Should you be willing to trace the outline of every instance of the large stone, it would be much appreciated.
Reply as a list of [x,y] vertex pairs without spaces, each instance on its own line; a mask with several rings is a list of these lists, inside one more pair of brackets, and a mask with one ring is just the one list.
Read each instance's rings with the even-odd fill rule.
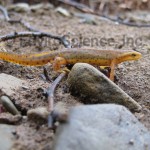
[[150,134],[148,131],[124,106],[112,104],[103,104],[101,105],[79,106],[71,110],[68,120],[65,124],[60,125],[57,131],[56,138],[54,143],[53,150],[150,150]]
[[14,143],[15,138],[14,137],[12,133],[15,131],[15,126],[8,125],[4,125],[0,124],[0,150],[10,150],[12,146]]
[[2,93],[11,97],[18,89],[23,87],[23,85],[27,85],[27,82],[23,80],[17,78],[11,75],[5,74],[6,73],[1,73],[0,76],[0,90]]
[[139,111],[141,110],[141,106],[113,82],[110,80],[102,73],[94,67],[88,64],[84,63],[76,63],[69,74],[67,81],[70,90],[73,95],[78,95],[82,97],[81,101],[87,104],[92,103],[114,103],[123,105],[130,109],[132,111]]

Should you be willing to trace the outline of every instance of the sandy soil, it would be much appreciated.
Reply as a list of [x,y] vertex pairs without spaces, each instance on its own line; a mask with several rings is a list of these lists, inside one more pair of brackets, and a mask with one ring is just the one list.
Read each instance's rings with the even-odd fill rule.
[[[103,49],[133,49],[141,52],[143,56],[141,60],[132,62],[127,62],[119,65],[116,72],[116,83],[127,93],[140,104],[142,105],[142,112],[135,114],[142,123],[150,130],[150,66],[149,68],[150,60],[150,31],[148,28],[144,28],[130,27],[122,25],[118,25],[113,22],[108,21],[101,19],[96,19],[97,25],[93,25],[82,23],[80,18],[74,17],[65,17],[57,13],[53,10],[47,11],[32,13],[12,14],[12,17],[16,18],[20,17],[30,23],[34,27],[43,31],[59,35],[67,35],[69,40],[72,39],[85,41],[78,43],[71,43],[76,47],[80,46],[83,47],[88,47],[92,46],[96,48]],[[26,115],[27,110],[41,106],[46,106],[47,108],[47,103],[46,99],[40,91],[39,88],[47,88],[50,84],[42,79],[40,75],[43,74],[43,67],[24,67],[5,62],[1,62],[0,67],[0,72],[10,74],[21,79],[26,80],[29,84],[29,89],[24,89],[17,91],[15,95],[12,98],[14,102],[23,115]],[[54,132],[47,128],[47,124],[40,126],[37,124],[33,124],[29,122],[23,121],[18,126],[16,132],[17,137],[15,145],[14,144],[15,149],[38,149],[45,150],[51,147],[54,136]],[[47,46],[44,43],[43,46],[35,45],[36,44],[30,45],[29,38],[23,38],[23,44],[20,39],[16,39],[15,42],[9,41],[5,48],[8,52],[21,53],[37,52],[63,48],[63,46],[58,42],[51,40]],[[56,98],[55,96],[56,104],[58,101],[62,101],[72,106],[74,106],[79,103],[80,99],[72,96],[65,90],[65,78],[58,88],[56,92]],[[2,35],[17,31],[17,32],[26,30],[18,24],[14,24],[12,25],[3,20],[0,23],[0,35]],[[52,81],[59,75],[52,71],[50,63],[46,67],[50,75]],[[122,44],[122,40],[124,37],[129,38],[133,38],[131,43]],[[84,39],[90,40],[94,39],[97,38],[101,43],[97,45],[90,42]],[[139,38],[143,41],[139,44]],[[46,37],[42,40],[45,41]]]

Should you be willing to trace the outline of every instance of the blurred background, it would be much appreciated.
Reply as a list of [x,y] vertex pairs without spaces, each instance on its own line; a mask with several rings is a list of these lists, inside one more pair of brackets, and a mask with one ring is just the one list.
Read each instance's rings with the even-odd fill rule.
[[[91,12],[97,15],[105,16],[109,16],[110,17],[118,20],[122,20],[126,22],[144,22],[148,23],[150,20],[150,0],[0,0],[0,4],[4,6],[9,5],[13,3],[27,3],[30,5],[34,5],[42,2],[43,3],[50,3],[57,7],[57,6],[67,4],[67,6],[70,7],[70,4],[76,5],[80,4],[84,9],[84,6],[88,6],[86,7],[91,9],[87,11],[91,13]],[[69,2],[69,6],[68,5]]]

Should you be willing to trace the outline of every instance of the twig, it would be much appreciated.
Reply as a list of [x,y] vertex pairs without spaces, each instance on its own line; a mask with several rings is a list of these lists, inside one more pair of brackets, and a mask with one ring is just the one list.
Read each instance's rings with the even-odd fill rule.
[[47,91],[48,99],[48,110],[50,113],[48,117],[48,126],[51,127],[52,127],[57,115],[59,115],[55,112],[54,111],[54,93],[56,89],[56,88],[60,82],[66,75],[68,73],[64,72],[60,74],[48,89]]
[[5,18],[5,20],[9,22],[10,20],[10,18],[7,11],[4,7],[0,5],[0,10],[3,14]]
[[10,23],[19,23],[23,25],[25,27],[30,31],[39,31],[34,29],[29,25],[29,24],[25,22],[21,19],[17,20],[11,19],[8,14],[8,12],[6,8],[0,5],[0,11],[3,13],[5,20],[9,22]]
[[9,17],[8,12],[6,8],[0,5],[0,10],[3,14],[6,21],[10,23],[19,23],[21,21],[19,20],[13,20]]
[[43,73],[47,81],[51,81],[51,79],[49,75],[48,76],[48,72],[46,68],[47,67],[43,67]]
[[[27,22],[22,19],[14,20],[16,19],[10,19],[10,17],[8,22],[13,24],[16,23],[17,23],[21,25],[25,28],[29,30],[30,31],[39,32],[39,30],[34,28]],[[8,17],[9,17],[9,16],[8,15]]]
[[109,17],[105,15],[100,16],[103,17],[109,20],[118,24],[121,24],[134,27],[140,27],[138,28],[145,27],[150,27],[150,24],[138,24],[129,22],[125,22],[118,19],[114,19]]
[[30,31],[33,31],[31,32],[26,32],[28,33],[24,32],[16,33],[8,35],[2,36],[1,35],[0,39],[1,37],[0,42],[1,40],[4,41],[18,37],[34,36],[44,37],[42,36],[44,36],[55,39],[59,41],[67,48],[71,48],[71,47],[70,43],[66,40],[65,36],[59,36],[44,32],[34,28],[31,26],[30,25],[30,24],[21,19],[17,20],[14,20],[9,17],[8,12],[4,7],[0,5],[0,9],[2,12],[5,18],[5,20],[9,22],[10,23],[18,23],[20,24],[24,27]]
[[54,97],[54,93],[56,89],[56,88],[61,80],[64,78],[67,73],[65,72],[64,72],[60,74],[55,80],[52,84],[48,89],[47,91],[49,106],[48,104],[48,109],[49,111],[53,111],[53,105]]
[[81,11],[89,13],[94,13],[94,11],[92,9],[85,5],[74,1],[62,0],[57,0],[60,2],[68,5],[76,8],[80,10]]
[[31,25],[23,20],[19,20],[19,22],[17,23],[19,23],[24,27],[30,31],[38,32],[40,31],[32,27],[31,26]]
[[52,38],[61,42],[64,46],[68,48],[69,47],[70,47],[69,43],[66,41],[65,37],[58,36],[50,34],[51,33],[42,32],[38,31],[40,32],[16,32],[6,35],[0,36],[0,42],[5,41],[16,38],[21,37],[30,37],[28,36],[41,37],[39,38],[44,37]]

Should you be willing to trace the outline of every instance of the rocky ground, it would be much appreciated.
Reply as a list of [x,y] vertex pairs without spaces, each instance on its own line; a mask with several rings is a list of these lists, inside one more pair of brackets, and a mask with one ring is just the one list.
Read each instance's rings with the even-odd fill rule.
[[[150,130],[150,93],[149,95],[150,87],[150,66],[149,68],[150,60],[150,32],[149,28],[145,28],[131,27],[123,25],[119,25],[103,18],[92,17],[92,20],[80,18],[72,14],[79,13],[76,9],[68,9],[70,14],[68,17],[61,14],[53,7],[48,9],[40,9],[32,11],[27,10],[24,12],[9,11],[12,18],[20,18],[30,23],[30,25],[40,30],[58,35],[65,35],[73,47],[93,47],[99,49],[133,49],[140,52],[142,55],[142,59],[132,62],[126,62],[118,66],[116,70],[116,78],[115,83],[132,98],[142,106],[142,109],[140,113],[134,113],[137,118]],[[13,102],[24,117],[20,122],[15,125],[16,127],[13,132],[14,138],[13,148],[16,150],[23,149],[40,149],[45,150],[51,148],[55,134],[52,130],[47,127],[47,123],[41,124],[37,122],[27,121],[27,111],[39,107],[47,107],[47,102],[45,97],[41,91],[41,89],[46,88],[50,85],[59,74],[53,71],[50,64],[47,64],[46,67],[51,78],[51,83],[49,83],[42,78],[40,74],[43,74],[43,67],[24,67],[1,61],[0,64],[0,73],[8,74],[23,80],[23,84],[20,86],[21,88],[13,90],[16,93],[5,93],[9,95]],[[32,53],[52,50],[62,49],[64,46],[57,41],[51,40],[43,37],[42,46],[39,39],[23,38],[21,39],[15,39],[15,41],[11,41],[4,43],[3,49],[8,52],[12,52],[21,54],[24,53]],[[55,104],[57,109],[68,109],[71,107],[78,105],[83,105],[82,98],[73,96],[68,91],[66,87],[66,76],[57,89],[55,96]],[[26,29],[20,26],[20,24],[11,24],[5,21],[2,14],[0,14],[0,36],[14,32],[27,31]],[[5,114],[1,112],[0,116],[5,116]],[[5,92],[0,92],[1,96]],[[11,127],[9,131],[13,131]]]

